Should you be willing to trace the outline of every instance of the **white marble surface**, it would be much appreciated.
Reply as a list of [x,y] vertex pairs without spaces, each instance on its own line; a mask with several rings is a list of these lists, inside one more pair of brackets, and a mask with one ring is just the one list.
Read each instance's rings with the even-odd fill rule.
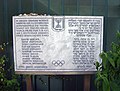
[[103,48],[103,17],[101,16],[13,16],[13,37],[14,53],[14,57],[15,71],[26,72],[31,73],[35,72],[44,74],[48,74],[45,72],[56,74],[56,72],[64,74],[66,72],[71,72],[71,74],[75,72],[87,72],[94,71],[96,70],[94,64],[97,61],[101,62],[101,60],[99,57],[99,55]]

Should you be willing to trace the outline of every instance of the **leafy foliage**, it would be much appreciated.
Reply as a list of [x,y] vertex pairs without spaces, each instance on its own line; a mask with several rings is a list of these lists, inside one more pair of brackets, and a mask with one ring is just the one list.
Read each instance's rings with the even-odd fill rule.
[[4,54],[5,50],[4,50],[8,45],[10,43],[6,42],[8,43],[4,43],[0,45],[0,55],[1,53],[0,58],[0,91],[20,91],[20,85],[18,81],[18,76],[20,75],[15,75],[13,70],[13,66],[10,66],[9,62],[5,55],[1,55]]
[[[10,73],[12,69],[12,67],[9,67],[9,69],[6,69],[6,65],[7,59],[5,56],[2,56],[0,59],[0,91],[20,91],[20,85],[17,79],[18,77],[18,76],[14,74],[10,74]],[[8,77],[9,76],[11,77]]]
[[106,52],[102,52],[100,55],[101,59],[102,59],[102,63],[101,64],[97,62],[96,65],[97,72],[96,75],[95,83],[97,87],[98,91],[120,91],[120,32],[118,32],[117,35],[117,42],[115,43],[113,42],[111,46],[111,50],[110,50]]

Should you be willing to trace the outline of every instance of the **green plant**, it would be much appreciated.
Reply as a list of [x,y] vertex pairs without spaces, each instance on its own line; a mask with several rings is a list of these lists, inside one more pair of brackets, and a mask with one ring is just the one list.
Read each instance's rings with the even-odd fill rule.
[[95,83],[97,87],[98,91],[120,91],[120,32],[118,32],[117,35],[117,41],[112,43],[111,48],[110,50],[106,52],[102,52],[100,55],[101,59],[102,59],[102,63],[100,63],[96,62],[96,67],[97,71],[96,76]]
[[[2,56],[0,59],[0,91],[20,91],[20,85],[17,79],[19,77],[13,73],[10,73],[12,69],[12,66],[7,69],[6,68],[6,62],[7,60],[5,56]],[[9,76],[11,77],[8,77]]]
[[[8,65],[9,63],[9,62],[5,55],[0,55],[0,91],[20,91],[20,85],[18,81],[19,80],[17,80],[19,75],[15,75],[13,70],[13,66]],[[4,48],[2,48],[6,46],[4,45],[0,45],[0,51],[2,51],[1,54],[4,54],[2,53],[4,50]]]

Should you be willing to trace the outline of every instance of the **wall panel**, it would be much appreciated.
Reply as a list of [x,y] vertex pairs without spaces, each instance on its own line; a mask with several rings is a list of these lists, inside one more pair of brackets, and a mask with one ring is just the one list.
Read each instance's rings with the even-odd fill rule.
[[[25,13],[32,13],[32,12],[40,14],[55,15],[72,15],[88,16],[92,15],[97,16],[104,16],[104,50],[108,50],[110,47],[111,42],[115,40],[115,33],[120,30],[120,0],[1,0],[0,3],[0,43],[7,42],[11,42],[11,43],[7,48],[6,53],[8,57],[9,57],[11,62],[13,62],[12,42],[12,16],[15,15],[19,15],[20,13],[24,14]],[[33,83],[34,91],[83,91],[83,81],[84,77],[83,75],[57,76],[53,76],[51,77],[49,76],[33,75]],[[91,91],[96,91],[96,89],[94,83],[95,75],[92,75],[91,78]],[[65,79],[67,78],[68,80]],[[44,83],[45,81],[45,85]]]

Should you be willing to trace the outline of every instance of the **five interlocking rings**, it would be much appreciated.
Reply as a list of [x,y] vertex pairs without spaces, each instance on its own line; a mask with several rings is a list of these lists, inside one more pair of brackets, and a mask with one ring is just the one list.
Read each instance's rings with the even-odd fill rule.
[[60,66],[60,67],[64,65],[65,63],[65,61],[63,60],[53,60],[52,63],[54,66]]

